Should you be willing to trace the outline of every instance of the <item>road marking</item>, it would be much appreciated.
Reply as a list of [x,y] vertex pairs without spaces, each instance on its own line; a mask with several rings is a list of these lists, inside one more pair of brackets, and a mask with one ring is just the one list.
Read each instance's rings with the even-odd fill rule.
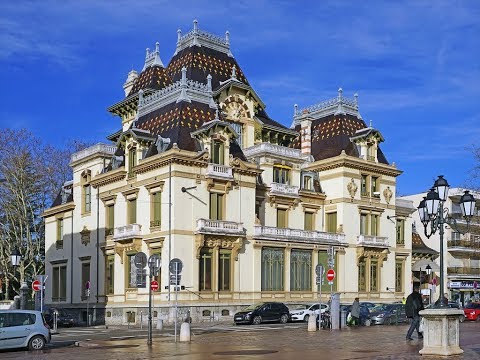
[[110,339],[120,340],[125,339],[134,338],[139,336],[119,336],[117,337],[110,337]]

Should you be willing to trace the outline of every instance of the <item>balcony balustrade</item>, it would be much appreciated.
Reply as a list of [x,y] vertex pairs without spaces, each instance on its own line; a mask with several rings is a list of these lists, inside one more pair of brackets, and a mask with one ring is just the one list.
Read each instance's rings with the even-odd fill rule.
[[229,166],[219,164],[209,163],[207,167],[206,174],[207,177],[211,177],[225,179],[231,180],[233,177],[232,168]]
[[298,197],[299,195],[299,188],[300,187],[291,185],[280,183],[272,182],[270,185],[270,194],[275,195],[282,195]]
[[369,247],[389,247],[388,238],[388,237],[375,236],[371,235],[359,235],[357,238],[357,245],[359,245]]
[[254,238],[270,240],[304,242],[322,244],[334,244],[345,245],[345,235],[343,234],[315,231],[311,231],[299,229],[283,228],[272,227],[259,225],[254,226]]
[[113,240],[116,241],[126,240],[140,238],[142,237],[141,225],[139,224],[129,224],[129,225],[117,227],[114,230],[113,236]]
[[241,235],[241,236],[245,235],[245,230],[242,223],[238,222],[218,220],[211,220],[201,218],[197,220],[197,226],[196,233],[211,234],[234,235],[236,236]]
[[459,275],[480,275],[480,268],[468,267],[448,267],[447,270],[448,275],[458,274]]

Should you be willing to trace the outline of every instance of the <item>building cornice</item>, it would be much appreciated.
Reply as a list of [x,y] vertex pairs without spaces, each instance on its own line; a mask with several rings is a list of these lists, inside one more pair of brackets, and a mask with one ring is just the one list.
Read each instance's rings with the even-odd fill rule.
[[40,215],[44,218],[46,218],[55,215],[59,213],[70,211],[74,209],[75,209],[75,205],[72,201],[71,203],[62,204],[55,207],[53,207],[45,211]]
[[95,188],[125,179],[127,173],[124,166],[119,168],[118,168],[118,169],[97,175],[91,182],[91,185]]

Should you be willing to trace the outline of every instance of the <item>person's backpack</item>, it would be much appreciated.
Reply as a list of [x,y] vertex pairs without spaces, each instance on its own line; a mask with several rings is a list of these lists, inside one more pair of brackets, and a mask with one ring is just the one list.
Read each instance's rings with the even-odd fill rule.
[[405,312],[407,317],[409,318],[413,318],[415,314],[415,306],[413,297],[411,294],[407,297],[405,305]]

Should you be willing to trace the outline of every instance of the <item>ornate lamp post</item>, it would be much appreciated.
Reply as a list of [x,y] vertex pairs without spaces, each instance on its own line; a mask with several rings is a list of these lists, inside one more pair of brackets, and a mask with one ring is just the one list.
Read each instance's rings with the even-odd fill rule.
[[[10,257],[11,259],[11,263],[14,269],[14,276],[17,280],[17,269],[20,264],[22,255],[18,249],[19,248],[15,248],[12,253]],[[18,281],[20,285],[20,277],[18,277]],[[21,308],[21,304],[20,304],[19,308]],[[20,301],[21,302],[21,298]]]
[[[426,267],[426,272],[428,276],[428,277],[430,281],[430,275],[432,271],[432,269],[430,265],[428,264]],[[431,290],[429,286],[429,304],[431,304]]]
[[[425,318],[425,324],[423,348],[419,352],[423,355],[441,355],[445,356],[459,354],[464,352],[459,346],[459,316],[463,314],[463,310],[451,309],[440,300],[434,309],[421,310],[420,315]],[[448,209],[444,208],[444,204],[448,197],[449,184],[443,176],[439,176],[434,185],[420,203],[418,207],[419,218],[424,226],[425,237],[429,238],[438,231],[440,238],[440,296],[444,297],[444,233],[445,225],[449,225],[453,229],[458,232],[457,223],[455,219],[448,214]],[[466,190],[460,199],[460,205],[463,217],[467,224],[467,233],[474,213],[475,207],[475,198]]]

